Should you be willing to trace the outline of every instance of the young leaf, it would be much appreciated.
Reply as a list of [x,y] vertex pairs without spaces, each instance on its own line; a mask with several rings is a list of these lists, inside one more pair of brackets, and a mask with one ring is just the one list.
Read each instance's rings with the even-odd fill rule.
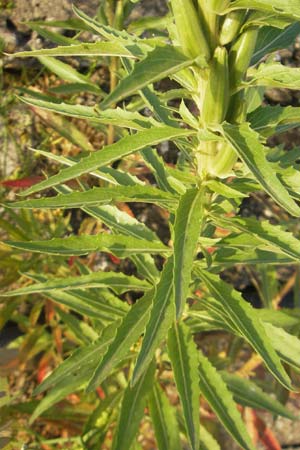
[[178,323],[174,323],[173,327],[169,330],[168,337],[168,352],[172,365],[175,380],[182,406],[184,419],[188,437],[192,450],[198,450],[199,444],[199,396],[200,398],[197,352],[196,346],[187,326],[183,322]]
[[295,416],[275,398],[271,397],[270,394],[265,393],[257,384],[252,381],[227,372],[222,372],[221,375],[228,388],[231,392],[235,401],[241,405],[250,407],[256,409],[265,409],[275,415],[278,415],[294,420]]
[[246,450],[255,450],[247,432],[247,430],[230,393],[221,376],[207,358],[206,358],[200,350],[198,353],[199,363],[200,387],[201,392],[208,402],[213,410],[216,414],[225,428],[242,448]]
[[149,367],[140,378],[136,385],[132,387],[129,384],[125,391],[119,416],[117,427],[114,433],[114,437],[112,446],[112,450],[128,450],[130,447],[139,427],[139,424],[144,414],[144,409],[146,405],[146,396],[152,387],[155,370],[155,364],[151,364]]
[[182,449],[180,441],[179,430],[175,410],[170,404],[166,395],[159,385],[156,383],[153,387],[149,400],[150,416],[152,420],[154,428],[156,441],[157,441],[158,450],[165,450],[167,449],[178,450]]
[[116,336],[102,360],[96,362],[96,369],[91,379],[87,390],[91,391],[101,384],[110,373],[117,363],[123,359],[130,350],[131,346],[135,343],[144,331],[149,317],[152,306],[152,302],[154,294],[154,290],[147,293],[131,307],[117,331]]
[[204,194],[203,189],[194,188],[187,191],[180,199],[178,208],[176,212],[176,216],[174,228],[174,270],[173,277],[176,312],[177,318],[181,315],[187,298],[191,275],[193,261],[198,239],[201,229],[201,224],[204,214],[204,209],[203,198]]
[[152,254],[168,252],[172,251],[160,242],[156,241],[153,242],[120,235],[110,235],[102,233],[97,235],[83,235],[64,238],[57,238],[47,241],[15,242],[11,241],[6,241],[7,244],[14,248],[26,251],[58,255],[64,255],[68,256],[77,255],[85,255],[92,252],[102,251],[111,253],[120,258],[125,258],[133,254],[146,253]]
[[78,163],[71,167],[66,168],[62,170],[57,174],[33,186],[22,193],[22,195],[27,195],[63,183],[68,180],[97,169],[97,168],[113,162],[132,153],[150,145],[154,145],[167,140],[171,140],[179,137],[194,135],[195,131],[163,126],[161,127],[155,127],[123,138],[119,141],[100,150],[92,153],[88,156],[81,159]]
[[132,289],[133,290],[145,290],[150,289],[150,285],[146,282],[132,276],[127,276],[122,273],[106,272],[94,272],[90,274],[78,277],[52,278],[43,283],[38,283],[22,288],[3,293],[1,293],[1,296],[6,296],[25,295],[33,293],[43,293],[55,290],[66,290],[79,289],[94,288],[109,287],[117,293],[120,294]]
[[281,206],[294,216],[300,216],[300,209],[298,206],[290,196],[288,192],[274,172],[272,168],[266,159],[264,146],[260,143],[258,134],[250,128],[248,122],[241,125],[233,125],[226,123],[222,124],[223,134],[225,138],[232,147],[241,158],[267,193]]
[[175,310],[173,292],[173,259],[171,256],[164,265],[160,280],[156,288],[156,293],[153,301],[153,305],[144,336],[141,349],[136,362],[131,382],[134,385],[143,373],[152,360],[157,348],[164,339],[174,319]]
[[261,322],[256,316],[255,311],[248,303],[244,301],[240,293],[234,290],[231,286],[224,282],[217,276],[201,269],[197,268],[197,272],[207,287],[209,291],[223,310],[232,324],[236,329],[240,335],[244,337],[253,347],[262,358],[270,371],[279,382],[288,389],[293,390],[291,383],[272,344],[265,331],[264,327]]
[[169,45],[157,47],[152,51],[141,61],[135,64],[132,71],[124,78],[120,82],[116,89],[109,94],[103,101],[100,106],[104,109],[113,104],[137,92],[150,84],[191,65],[194,61],[192,59],[185,56],[174,47]]

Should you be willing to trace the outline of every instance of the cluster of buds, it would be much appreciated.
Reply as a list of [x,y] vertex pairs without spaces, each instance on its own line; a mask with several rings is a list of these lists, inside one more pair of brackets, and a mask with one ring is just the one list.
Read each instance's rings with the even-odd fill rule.
[[[215,128],[225,120],[232,123],[237,123],[244,120],[244,95],[240,85],[244,78],[256,45],[257,29],[243,26],[246,22],[248,13],[246,9],[240,9],[234,10],[230,8],[230,0],[170,0],[173,12],[177,34],[177,41],[185,54],[195,59],[195,66],[200,57],[206,61],[206,67],[194,67],[193,72],[199,87],[197,95],[197,104],[200,108],[200,127]],[[199,171],[203,176],[224,176],[222,165],[216,161],[227,159],[234,165],[234,158],[228,145],[217,142],[200,142],[197,156]],[[228,171],[228,163],[225,170]]]

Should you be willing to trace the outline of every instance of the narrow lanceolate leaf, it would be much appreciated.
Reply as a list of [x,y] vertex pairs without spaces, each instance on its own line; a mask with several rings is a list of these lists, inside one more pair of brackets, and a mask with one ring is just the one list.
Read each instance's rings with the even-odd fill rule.
[[71,256],[74,255],[85,255],[92,252],[99,251],[109,252],[120,258],[125,258],[131,255],[142,253],[154,254],[159,253],[170,252],[171,250],[159,241],[153,242],[120,235],[109,235],[104,233],[96,235],[85,235],[63,238],[57,238],[47,241],[18,242],[6,241],[7,244],[14,248],[26,251],[50,254]]
[[87,76],[83,75],[76,70],[71,66],[55,58],[49,57],[38,57],[39,61],[47,68],[56,75],[63,80],[71,82],[82,83],[87,84],[91,84]]
[[27,104],[36,107],[49,111],[67,116],[88,120],[93,123],[110,124],[116,126],[129,128],[137,130],[142,130],[148,128],[156,124],[153,118],[143,116],[137,112],[130,112],[120,108],[112,109],[101,111],[94,107],[90,106],[71,104],[60,102],[61,103],[47,101],[30,97],[21,97],[22,101]]
[[124,318],[120,326],[117,331],[115,338],[109,347],[102,360],[96,360],[96,369],[91,379],[88,387],[88,391],[95,389],[111,372],[115,365],[123,359],[130,351],[131,346],[135,343],[144,331],[149,317],[152,306],[152,302],[154,294],[154,290],[152,290],[145,294],[144,297],[137,301]]
[[151,148],[147,148],[141,151],[142,156],[147,164],[149,165],[158,184],[159,188],[165,191],[174,193],[174,190],[170,184],[168,178],[168,174],[166,166],[162,158],[157,155],[156,149]]
[[198,358],[196,346],[187,326],[183,322],[175,323],[169,331],[168,336],[168,352],[172,365],[174,376],[182,407],[187,434],[192,450],[198,450],[199,444],[199,400],[200,394],[199,385],[198,362]]
[[49,49],[43,49],[30,51],[18,52],[13,55],[16,57],[24,57],[47,56],[116,56],[134,58],[131,52],[121,43],[113,41],[115,42],[107,42],[85,43],[74,45],[63,46],[59,46],[55,48]]
[[204,426],[200,427],[200,445],[199,450],[221,450],[221,449],[218,443],[212,435],[208,432]]
[[291,106],[283,107],[277,105],[275,106],[261,106],[253,111],[248,115],[248,119],[251,123],[251,127],[257,131],[265,136],[269,136],[274,133],[279,133],[295,127],[300,125],[300,108]]
[[248,167],[257,180],[269,195],[281,206],[294,216],[300,216],[300,209],[291,197],[288,192],[279,179],[271,166],[266,159],[264,146],[260,143],[258,134],[250,128],[248,122],[241,125],[233,125],[226,123],[223,126],[223,131],[224,137]]
[[55,308],[57,315],[61,320],[67,327],[75,337],[77,341],[78,341],[82,344],[88,344],[94,342],[98,337],[98,333],[87,323],[80,318],[70,312],[70,311],[66,312],[60,308]]
[[192,64],[193,63],[193,59],[186,57],[173,46],[166,45],[157,47],[152,51],[141,61],[135,64],[132,71],[124,78],[120,82],[116,89],[109,94],[102,103],[101,106],[104,110],[108,106],[117,102],[137,92],[148,85],[180,70]]
[[91,29],[104,38],[109,41],[110,39],[114,42],[122,43],[123,45],[130,46],[130,49],[134,55],[135,54],[142,55],[143,53],[140,48],[145,48],[149,50],[149,46],[144,44],[145,39],[141,39],[134,35],[129,33],[125,30],[118,30],[108,25],[106,25],[87,15],[73,4],[73,10],[76,15],[80,18],[81,22],[87,25]]
[[40,385],[35,389],[34,394],[37,395],[61,383],[64,379],[68,379],[71,383],[78,381],[78,386],[81,386],[83,381],[87,382],[90,376],[91,370],[93,370],[97,363],[97,358],[103,355],[114,338],[117,324],[113,324],[104,329],[100,337],[94,342],[86,346],[77,349],[52,372],[46,377]]
[[181,316],[188,294],[193,261],[204,213],[203,202],[203,190],[195,188],[189,190],[181,197],[178,208],[176,212],[176,216],[174,230],[174,272],[173,274],[174,292],[176,307],[176,313],[177,317]]
[[106,350],[114,335],[115,330],[115,326],[110,326],[104,330],[100,338],[93,343],[85,347],[77,349],[74,353],[54,370],[37,388],[34,393],[36,395],[50,388],[52,388],[48,395],[41,401],[31,417],[31,422],[33,422],[37,417],[54,404],[70,394],[82,388],[88,380],[91,372],[95,366],[98,357],[101,357]]
[[83,275],[79,277],[56,278],[50,279],[43,283],[38,283],[22,288],[3,293],[0,294],[3,296],[25,295],[33,293],[42,293],[57,290],[69,290],[76,289],[97,288],[106,287],[110,288],[119,294],[123,293],[129,290],[146,290],[150,289],[150,285],[146,282],[138,279],[132,276],[127,276],[122,273],[106,272],[95,272],[88,275]]
[[245,264],[245,260],[249,264],[263,264],[272,265],[293,264],[295,260],[281,254],[277,251],[275,252],[263,250],[256,248],[242,248],[244,249],[225,247],[223,247],[218,249],[214,252],[213,257],[212,266],[232,266],[238,264]]
[[269,393],[265,393],[257,384],[250,380],[245,379],[232,373],[222,372],[221,375],[228,388],[231,392],[235,401],[241,405],[250,407],[256,409],[264,409],[271,412],[273,414],[288,418],[292,420],[296,417],[276,399],[272,397]]
[[238,333],[244,337],[253,347],[262,358],[270,371],[279,382],[288,389],[293,389],[289,378],[285,371],[277,354],[266,332],[262,323],[257,317],[253,309],[242,297],[240,293],[236,291],[229,285],[221,280],[218,276],[203,270],[197,268],[197,272],[211,294],[220,306],[220,308],[230,320],[230,324],[235,327]]
[[60,28],[73,30],[80,31],[91,31],[91,29],[80,20],[75,18],[70,18],[72,19],[62,20],[43,20],[27,21],[25,22],[27,26],[36,25],[46,27]]
[[[72,159],[72,158],[59,155],[52,153],[53,152],[44,151],[40,149],[29,148],[29,150],[30,150],[36,154],[39,155],[45,156],[46,158],[67,166],[73,166],[77,164],[76,160]],[[111,176],[106,170],[106,173],[103,172],[99,170],[95,170],[89,173],[92,175],[103,180],[113,184],[115,185],[118,184],[113,176]]]
[[226,429],[241,447],[246,450],[255,450],[252,444],[244,423],[233,399],[231,394],[221,376],[210,362],[207,357],[205,357],[201,351],[198,352],[199,364],[200,386],[200,390],[223,425]]
[[178,201],[177,196],[165,192],[150,186],[145,186],[138,185],[134,186],[118,186],[111,188],[95,188],[85,191],[75,191],[65,194],[60,194],[54,197],[50,197],[23,201],[12,203],[6,203],[6,206],[11,207],[32,209],[33,208],[47,208],[51,209],[62,208],[68,208],[89,207],[99,205],[105,203],[109,203],[113,201],[122,202],[131,202],[154,203],[164,207],[175,207]]
[[160,280],[156,288],[156,293],[153,302],[150,318],[147,325],[140,352],[138,356],[131,383],[135,384],[152,360],[158,347],[165,338],[170,327],[174,319],[175,311],[173,292],[172,274],[173,272],[173,259],[171,256],[166,263],[163,269]]
[[155,127],[123,138],[119,141],[100,150],[92,153],[88,156],[83,158],[75,165],[62,170],[57,174],[44,181],[33,186],[22,193],[23,195],[27,195],[63,183],[68,180],[97,169],[97,168],[113,162],[132,153],[150,145],[154,145],[167,140],[172,140],[178,137],[189,136],[195,134],[193,131],[165,126],[160,127]]
[[90,142],[86,134],[85,134],[78,129],[78,126],[73,123],[64,117],[59,116],[48,111],[41,110],[34,107],[33,110],[34,112],[47,126],[52,128],[69,141],[83,150],[89,152],[94,150],[93,146]]
[[300,340],[295,336],[287,332],[282,328],[278,326],[275,326],[270,323],[263,322],[263,325],[268,336],[273,345],[281,359],[285,362],[294,367],[298,369],[300,368]]
[[252,68],[248,71],[247,75],[251,78],[247,83],[248,86],[263,86],[296,89],[298,90],[300,87],[300,68],[293,68],[277,63],[274,64],[261,64],[257,69]]
[[297,22],[289,26],[284,29],[284,30],[272,27],[262,27],[259,32],[256,46],[255,51],[251,60],[251,65],[255,64],[265,55],[283,48],[288,48],[295,40],[297,36],[300,32],[300,24]]
[[[104,205],[106,206],[86,207],[81,206],[82,210],[93,217],[102,221],[115,233],[121,233],[127,236],[131,236],[140,239],[145,239],[149,241],[157,241],[158,239],[157,235],[147,227],[147,226],[128,214],[114,206],[110,205]],[[130,256],[136,266],[139,274],[146,279],[156,283],[159,276],[159,272],[151,255],[147,254],[138,254]],[[70,188],[59,186],[61,187],[55,189],[61,193],[73,192]]]
[[[45,293],[45,297],[50,299],[59,304],[64,305],[80,314],[106,322],[112,322],[121,319],[127,312],[129,307],[128,304],[121,300],[107,289],[101,289],[96,293],[89,290],[82,291],[78,290],[73,290],[68,292],[60,290],[53,291]],[[47,281],[46,277],[42,275],[32,274],[30,272],[30,279],[39,282]]]
[[122,318],[126,313],[127,307],[127,303],[123,302],[117,297],[116,297],[108,290],[101,289],[97,296],[93,295],[90,290],[78,291],[73,290],[68,292],[60,290],[51,291],[51,293],[48,292],[42,295],[48,298],[59,304],[64,305],[80,314],[85,315],[91,318],[97,319],[105,323],[109,323]]
[[153,386],[153,382],[155,370],[155,364],[151,364],[149,368],[144,373],[134,387],[129,385],[125,391],[120,412],[117,426],[114,432],[114,437],[112,446],[112,450],[127,450],[130,448],[135,436],[138,431],[140,422],[143,417],[146,404],[146,396]]
[[113,231],[117,234],[123,234],[127,236],[132,237],[139,239],[145,239],[148,241],[158,241],[158,237],[151,229],[147,227],[144,223],[140,222],[134,217],[112,205],[104,205],[97,207],[84,207],[83,210],[92,216],[100,220]]
[[[85,208],[82,208],[86,213],[96,218],[101,220],[114,232],[120,232],[125,235],[157,242],[157,237],[155,233],[147,227],[147,226],[123,211],[120,210],[116,207],[111,205],[105,205],[105,206]],[[144,277],[148,280],[155,281],[156,283],[159,276],[159,272],[151,255],[145,254],[139,254],[137,255],[132,255],[131,258],[136,266],[140,275]]]
[[234,0],[230,5],[230,9],[249,8],[258,10],[263,12],[267,12],[275,14],[281,14],[291,16],[295,18],[300,18],[299,5],[298,0],[286,0],[284,3],[280,0]]
[[159,385],[155,384],[153,387],[149,400],[150,416],[153,423],[158,450],[167,450],[165,449],[179,450],[182,448],[180,442],[179,429],[177,421],[175,408],[171,406],[166,395]]
[[54,31],[50,31],[50,30],[44,27],[40,27],[38,24],[34,24],[32,21],[29,26],[31,29],[41,36],[46,40],[58,45],[62,45],[63,46],[68,45],[81,44],[80,43],[79,39],[78,41],[75,36],[71,38],[59,33]]
[[[250,235],[253,239],[251,244],[259,245],[259,240],[264,246],[264,250],[269,247],[270,251],[276,251],[297,261],[300,259],[300,241],[289,232],[285,231],[280,226],[275,226],[266,221],[259,221],[253,218],[248,218],[236,217],[228,219],[225,217],[213,216],[213,221],[216,225],[233,230],[237,230],[242,233],[246,233],[245,240],[247,240],[247,235]],[[228,245],[234,244],[234,240],[230,243],[230,236],[228,239]],[[226,237],[222,242],[226,243]],[[249,236],[248,243],[250,243],[249,239],[251,239]]]

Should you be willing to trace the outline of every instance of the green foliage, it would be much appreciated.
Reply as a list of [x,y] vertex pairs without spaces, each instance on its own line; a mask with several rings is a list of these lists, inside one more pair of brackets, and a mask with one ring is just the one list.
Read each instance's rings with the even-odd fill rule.
[[[7,237],[2,245],[23,275],[18,285],[2,291],[13,309],[21,298],[42,306],[45,299],[55,305],[55,325],[65,333],[63,344],[68,355],[36,389],[35,394],[46,393],[41,401],[29,408],[32,422],[50,413],[55,405],[73,392],[79,392],[89,408],[79,433],[81,449],[97,450],[113,434],[111,449],[139,448],[135,440],[141,424],[152,422],[158,449],[175,450],[187,445],[192,449],[218,449],[217,436],[211,435],[202,423],[200,400],[211,408],[229,434],[245,450],[254,448],[236,404],[268,411],[292,419],[296,419],[276,398],[272,398],[252,380],[243,379],[233,373],[242,347],[269,371],[276,389],[296,390],[294,371],[299,369],[299,320],[292,321],[288,314],[272,309],[276,264],[297,264],[300,254],[299,239],[281,226],[238,216],[241,200],[261,189],[286,214],[299,218],[299,148],[288,156],[268,147],[266,138],[300,125],[299,108],[260,105],[265,87],[300,89],[300,70],[274,61],[273,52],[290,45],[298,32],[299,6],[297,1],[261,0],[208,1],[172,0],[167,32],[158,19],[129,24],[128,32],[122,29],[134,4],[124,0],[115,3],[102,1],[95,20],[74,8],[77,20],[32,24],[32,28],[58,43],[59,47],[17,53],[18,57],[34,57],[64,82],[43,96],[27,90],[21,100],[42,114],[50,114],[50,125],[83,151],[78,157],[55,155],[40,149],[40,154],[65,166],[57,173],[29,187],[20,194],[27,199],[4,202],[6,219],[3,223]],[[260,294],[265,309],[256,311],[236,289],[220,278],[222,270],[240,263],[257,266],[262,277]],[[95,228],[70,236],[66,224],[48,233],[28,232],[30,225],[37,227],[36,211],[57,209],[81,211]],[[95,83],[91,73],[83,74],[69,65],[69,56],[91,57],[109,70],[109,94]],[[83,120],[104,134],[105,146],[96,150],[71,122],[60,115]],[[164,217],[165,236],[130,212],[153,204]],[[231,344],[225,359],[215,343],[213,355],[202,345],[201,332],[212,333],[221,329]],[[168,165],[159,153],[160,146],[170,141],[179,153],[175,166]],[[80,32],[75,39],[66,38],[39,26],[67,26]],[[49,332],[42,326],[32,333],[29,344],[38,343],[36,352],[50,349],[40,338]],[[88,266],[86,255],[110,255],[113,264]],[[93,94],[94,106],[83,106],[75,99],[82,90]],[[163,92],[159,82],[167,77],[181,85]],[[87,29],[96,37],[93,43],[81,43],[81,33]],[[178,395],[177,406],[168,398],[170,391]],[[152,38],[143,37],[143,32],[156,27]],[[77,258],[75,265],[70,264],[69,256]],[[141,166],[148,176],[139,176]],[[96,400],[96,391],[106,399]],[[34,199],[30,195],[46,191]],[[218,235],[221,226],[226,235]]]

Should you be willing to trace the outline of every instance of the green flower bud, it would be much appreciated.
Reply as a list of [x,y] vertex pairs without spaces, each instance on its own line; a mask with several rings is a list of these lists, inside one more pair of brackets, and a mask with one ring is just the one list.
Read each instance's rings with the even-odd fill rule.
[[204,33],[200,18],[195,8],[192,0],[171,0],[171,3],[177,31],[178,39],[184,53],[192,58],[196,58],[203,55],[208,59],[210,58],[210,50],[206,39]]
[[228,108],[229,98],[229,82],[228,59],[227,51],[225,47],[217,47],[210,64],[209,72],[202,105],[201,117],[204,124],[213,124],[222,123],[225,117]]
[[237,10],[233,11],[226,16],[221,28],[219,39],[220,44],[224,46],[233,41],[237,35],[244,21],[246,14],[246,10]]
[[244,77],[249,66],[253,53],[255,49],[258,32],[258,28],[249,28],[243,33],[241,35],[230,50],[229,59],[230,85],[233,90],[240,84]]

